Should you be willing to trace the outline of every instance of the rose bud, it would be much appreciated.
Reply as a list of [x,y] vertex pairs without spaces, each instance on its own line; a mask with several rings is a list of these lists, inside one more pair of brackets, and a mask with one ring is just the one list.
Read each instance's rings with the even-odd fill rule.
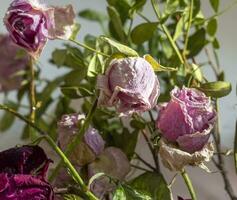
[[4,22],[9,32],[11,37],[16,44],[24,48],[34,57],[38,57],[40,54],[48,39],[54,39],[59,38],[68,39],[72,32],[72,27],[74,23],[75,14],[73,10],[71,5],[67,6],[63,8],[55,7],[47,7],[42,4],[40,4],[38,0],[14,0],[10,5],[4,19]]
[[44,179],[48,168],[48,166],[51,161],[52,160],[48,159],[43,149],[38,146],[23,146],[21,147],[17,147],[13,148],[0,152],[0,173],[21,174],[33,174]]
[[98,75],[97,86],[100,90],[99,104],[106,106],[116,106],[117,111],[122,115],[126,115],[131,114],[135,112],[143,112],[152,109],[156,105],[158,96],[160,91],[158,78],[157,78],[151,65],[144,58],[138,57],[130,57],[126,58],[115,59],[111,61],[105,75]]
[[28,200],[38,199],[43,200],[53,200],[54,198],[53,191],[50,185],[46,182],[45,181],[30,175],[26,175],[18,174],[14,175],[5,173],[1,173],[0,176],[0,199],[3,200],[19,200],[23,199]]
[[23,76],[16,75],[18,76],[14,75],[21,70],[24,70],[28,63],[29,58],[27,54],[21,57],[17,58],[17,54],[21,49],[13,43],[11,39],[8,35],[4,35],[0,34],[0,50],[1,54],[0,61],[0,92],[5,92],[16,89],[19,89],[21,85],[22,77]]
[[[105,149],[105,150],[95,161],[88,165],[88,174],[89,178],[98,173],[104,173],[110,177],[114,178],[121,181],[125,179],[126,175],[129,173],[130,169],[130,164],[128,159],[124,153],[119,149],[114,147],[109,147]],[[108,177],[103,176],[93,181],[92,185],[91,183],[91,189],[93,193],[101,199],[106,193],[111,192],[116,188],[116,185],[111,181],[110,181]]]
[[216,120],[216,112],[213,107],[210,98],[206,97],[204,93],[195,89],[183,87],[181,90],[177,87],[171,91],[171,100],[160,109],[158,118],[157,119],[157,126],[159,129],[163,138],[160,142],[160,149],[159,151],[162,159],[165,165],[172,170],[181,170],[186,165],[198,165],[203,167],[203,161],[209,161],[211,156],[213,155],[213,146],[208,140],[212,129]]
[[[91,162],[96,159],[97,156],[103,151],[105,143],[103,139],[97,130],[93,128],[89,128],[84,135],[82,142],[77,146],[71,156],[71,161],[72,159],[73,163],[79,166],[82,166]],[[81,121],[85,120],[85,116],[84,115],[76,114],[72,114],[68,115],[64,115],[62,118],[58,123],[58,142],[63,151],[64,150],[65,150],[68,144],[70,144],[78,133],[79,132],[80,122]]]

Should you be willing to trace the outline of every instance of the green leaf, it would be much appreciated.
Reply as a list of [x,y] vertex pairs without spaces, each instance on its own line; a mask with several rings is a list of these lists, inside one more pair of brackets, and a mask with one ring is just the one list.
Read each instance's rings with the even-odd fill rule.
[[206,40],[206,32],[204,28],[200,29],[194,33],[194,34],[189,37],[188,46],[188,58],[193,57],[200,53],[200,52],[208,42]]
[[129,15],[131,16],[136,12],[139,10],[141,10],[146,3],[146,0],[135,0],[134,4],[132,6],[129,11]]
[[148,23],[143,23],[137,26],[132,30],[131,34],[131,38],[133,42],[133,43],[137,44],[141,44],[146,41],[152,38],[153,35],[155,30],[157,29],[157,25],[160,24],[157,22],[152,22]]
[[234,157],[235,165],[236,175],[237,173],[237,122],[236,120],[235,131],[234,146]]
[[135,149],[137,142],[139,130],[136,130],[132,132],[129,132],[129,130],[125,128],[124,127],[122,133],[118,134],[119,133],[111,133],[112,137],[113,137],[114,145],[115,146],[119,148],[126,154],[129,159],[131,159],[134,154]]
[[86,68],[83,70],[74,70],[65,75],[64,78],[65,85],[70,86],[76,86],[80,84],[82,80],[86,77]]
[[210,3],[214,11],[217,13],[219,9],[219,0],[210,0]]
[[220,47],[219,40],[218,42],[217,38],[215,38],[212,43],[213,48],[215,49],[219,49]]
[[145,60],[150,63],[153,68],[153,70],[158,72],[165,71],[177,71],[177,69],[175,68],[169,67],[165,67],[161,65],[151,56],[147,54],[148,55],[144,55]]
[[[0,131],[3,132],[7,130],[13,125],[15,118],[16,117],[12,114],[8,112],[4,112],[4,113],[0,120]],[[16,110],[18,109],[18,105],[12,102],[8,102],[6,105],[11,108],[11,109]]]
[[76,99],[81,98],[92,96],[95,94],[93,93],[86,88],[82,87],[70,86],[63,86],[60,88],[62,93],[66,96],[72,99]]
[[76,195],[70,194],[65,194],[67,195],[63,195],[64,200],[84,200],[82,198]]
[[110,6],[107,7],[107,8],[113,28],[118,36],[120,40],[120,41],[125,42],[127,37],[126,36],[125,32],[124,31],[123,25],[118,12],[114,7]]
[[221,81],[217,81],[215,82],[210,82],[202,84],[201,85],[201,86],[197,88],[202,91],[207,95],[213,97],[218,98],[226,96],[231,92],[232,88],[230,83],[228,82]]
[[151,172],[147,172],[143,174],[132,180],[130,184],[136,191],[141,192],[141,193],[151,197],[152,199],[157,200],[169,200],[173,199],[171,197],[170,191],[162,175],[157,173]]
[[96,21],[101,23],[108,19],[108,17],[102,13],[91,9],[87,9],[83,10],[79,12],[79,16],[85,19],[92,21]]
[[55,65],[56,64],[58,66],[60,66],[64,65],[67,53],[67,50],[65,49],[55,49],[52,54],[52,59]]
[[98,71],[98,65],[96,53],[91,59],[89,64],[88,67],[87,76],[90,77],[95,77],[98,73],[99,69]]
[[176,41],[183,33],[183,28],[185,24],[186,20],[186,16],[184,15],[183,15],[182,16],[179,20],[176,26],[174,35],[173,36],[173,40]]
[[191,66],[192,66],[193,72],[194,77],[200,82],[202,82],[203,78],[203,75],[200,67],[197,65],[193,63]]
[[70,40],[75,40],[76,39],[81,27],[81,25],[77,23],[74,23],[72,29],[72,33],[70,37]]
[[117,51],[118,52],[119,52],[127,56],[130,56],[135,57],[139,56],[137,52],[131,48],[127,46],[122,44],[110,39],[111,38],[104,37],[106,36],[101,36],[100,39],[105,42],[109,44],[111,47],[116,49]]
[[218,23],[217,25],[217,21],[214,17],[214,19],[210,20],[207,25],[207,33],[211,36],[213,37],[213,35],[214,37],[217,31],[217,29]]
[[113,200],[152,200],[152,198],[146,195],[144,195],[138,192],[129,186],[125,185],[120,185],[116,190],[113,196]]

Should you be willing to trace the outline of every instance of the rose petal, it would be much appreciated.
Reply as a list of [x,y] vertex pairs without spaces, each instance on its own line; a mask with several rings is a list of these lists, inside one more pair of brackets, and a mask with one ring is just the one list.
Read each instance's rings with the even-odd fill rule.
[[212,143],[208,143],[199,151],[197,151],[191,154],[187,152],[183,151],[179,149],[173,145],[168,143],[161,139],[160,142],[160,146],[159,153],[161,157],[163,163],[165,167],[166,167],[172,171],[180,171],[187,165],[197,166],[201,165],[205,161],[210,161],[210,160],[213,155],[214,151],[214,147]]

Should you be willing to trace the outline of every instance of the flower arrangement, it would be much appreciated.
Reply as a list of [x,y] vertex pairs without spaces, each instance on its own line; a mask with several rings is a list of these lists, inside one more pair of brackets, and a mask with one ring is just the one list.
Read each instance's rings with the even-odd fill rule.
[[[71,199],[106,200],[160,200],[185,199],[172,194],[172,184],[176,177],[169,184],[162,171],[161,165],[182,176],[190,194],[189,199],[195,200],[200,199],[185,169],[188,166],[199,167],[208,172],[213,171],[206,166],[205,162],[213,162],[222,175],[228,197],[232,200],[237,199],[226,173],[220,142],[219,98],[227,96],[231,91],[231,84],[224,80],[224,71],[219,67],[218,51],[220,47],[216,33],[218,24],[217,17],[225,12],[219,10],[219,0],[209,0],[214,13],[211,17],[204,17],[200,0],[169,0],[165,1],[147,0],[107,0],[107,15],[94,10],[88,9],[79,12],[79,17],[96,22],[100,25],[103,35],[99,36],[88,34],[84,39],[84,43],[78,41],[77,36],[80,31],[80,25],[76,23],[76,14],[72,4],[62,7],[45,5],[38,0],[12,0],[3,20],[9,34],[0,34],[0,49],[2,53],[0,60],[0,91],[4,96],[5,102],[1,103],[2,117],[0,121],[0,132],[7,131],[14,123],[15,118],[24,122],[22,138],[28,144],[19,146],[0,152],[0,200],[67,200]],[[59,68],[66,68],[68,72],[49,80],[42,78],[41,71],[46,69],[40,65],[40,57],[49,40],[63,40],[64,46],[53,51],[50,63]],[[207,65],[213,69],[216,80],[208,80],[202,70],[203,64],[198,61],[197,56],[201,52],[205,52],[208,60]],[[157,20],[152,21],[143,14],[143,8],[149,3],[152,7]],[[145,148],[139,142],[143,138],[150,151],[149,160],[137,153],[137,149]],[[144,22],[134,26],[134,21],[139,16]],[[13,91],[18,93],[13,100],[7,95]],[[237,145],[235,145],[234,158],[237,159]],[[209,54],[210,50],[215,54],[213,61]],[[50,146],[57,155],[48,152]]]

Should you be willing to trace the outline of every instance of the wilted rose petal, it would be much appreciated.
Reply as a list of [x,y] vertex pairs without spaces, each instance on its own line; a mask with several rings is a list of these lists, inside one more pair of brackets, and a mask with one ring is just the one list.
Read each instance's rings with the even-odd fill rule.
[[45,178],[49,163],[51,160],[47,158],[46,154],[44,153],[43,149],[38,146],[24,146],[20,147],[17,147],[13,148],[0,152],[0,173],[24,174],[34,174],[39,177]]
[[0,200],[38,200],[53,200],[54,198],[53,190],[49,184],[43,180],[37,178],[30,175],[15,174],[15,175],[3,173],[1,174],[0,175]]
[[[83,138],[83,140],[75,149],[70,157],[73,162],[74,163],[79,166],[82,166],[91,162],[96,159],[97,156],[103,151],[105,143],[103,139],[97,130],[93,128],[89,128],[86,132]],[[58,123],[58,139],[60,147],[64,150],[65,150],[67,146],[75,137],[78,134],[79,130],[79,123],[85,119],[85,115],[75,114],[72,114],[68,115],[64,115],[60,121]]]
[[[129,172],[130,170],[130,166],[129,161],[126,156],[120,149],[113,147],[109,147],[105,149],[105,150],[94,162],[88,165],[88,174],[89,178],[98,173],[102,172],[109,176],[122,181]],[[91,186],[91,190],[99,197],[101,197],[106,193],[112,191],[115,187],[114,183],[111,183],[108,178],[104,177],[101,177],[93,182]]]
[[156,76],[151,65],[143,58],[139,57],[131,57],[125,58],[115,59],[111,61],[105,75],[98,75],[97,86],[101,91],[99,99],[99,104],[106,106],[116,106],[118,112],[122,115],[126,115],[131,114],[135,112],[143,112],[152,109],[156,104],[157,99],[160,91],[158,78]]
[[68,6],[64,8],[52,7],[48,7],[42,4],[37,0],[14,0],[11,4],[4,18],[4,22],[9,32],[11,37],[16,44],[26,49],[32,56],[37,58],[40,54],[48,39],[63,38],[67,38],[68,40],[69,28],[72,26],[75,15],[73,11],[72,6]]
[[210,160],[213,155],[214,151],[214,147],[212,143],[206,143],[204,147],[199,151],[197,151],[193,153],[189,153],[185,151],[183,151],[176,146],[167,142],[167,141],[161,139],[159,143],[160,148],[159,149],[159,153],[161,158],[164,165],[164,166],[173,171],[180,171],[182,170],[184,166],[189,165],[198,166],[202,166],[204,161],[210,161]]
[[185,151],[191,153],[201,150],[208,140],[212,129],[216,119],[216,112],[213,107],[210,98],[206,97],[204,93],[195,89],[191,88],[184,88],[180,89],[176,86],[171,92],[171,98],[170,102],[161,108],[159,114],[157,121],[157,126],[160,130],[163,137],[167,139],[169,142],[178,143],[180,148]]
[[12,41],[8,35],[1,35],[0,33],[0,50],[1,54],[0,61],[0,92],[5,92],[16,89],[19,89],[21,85],[22,78],[23,77],[15,74],[21,70],[24,70],[28,64],[29,60],[29,58],[27,54],[21,57],[17,58],[17,53],[22,49],[15,45]]
[[54,20],[53,26],[49,31],[49,38],[52,39],[60,38],[65,40],[69,39],[72,34],[73,30],[75,15],[72,5],[68,5],[64,7],[53,7],[53,18],[52,16],[53,22]]

